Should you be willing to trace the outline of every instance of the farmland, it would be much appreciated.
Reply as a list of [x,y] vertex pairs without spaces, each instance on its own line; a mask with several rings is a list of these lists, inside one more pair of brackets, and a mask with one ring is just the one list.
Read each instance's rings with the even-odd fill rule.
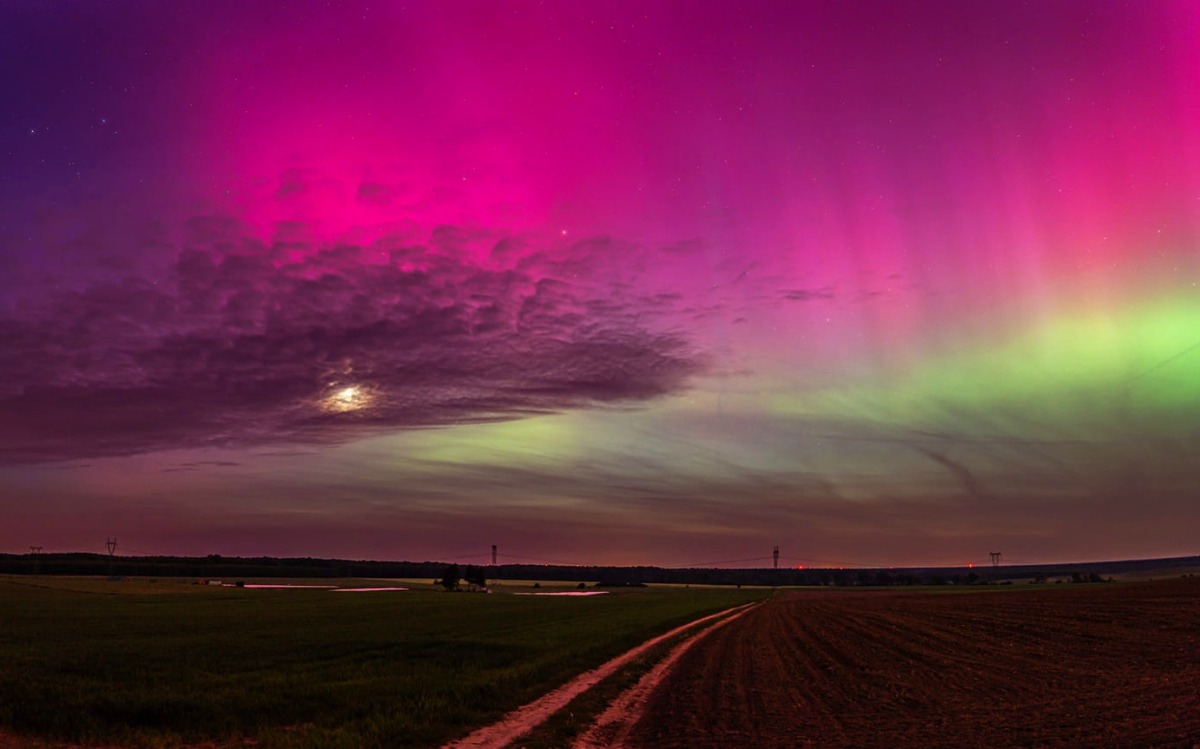
[[[770,595],[768,590],[650,588],[589,597],[448,594],[432,591],[428,581],[405,581],[414,591],[335,595],[323,589],[237,589],[151,581],[0,577],[0,747],[87,746],[436,747],[539,697],[559,683],[685,621]],[[627,719],[621,742],[628,747],[1058,747],[1095,746],[1192,748],[1200,738],[1200,578],[1085,585],[1036,585],[874,590],[859,588],[784,590],[694,642]],[[645,662],[583,694],[518,746],[559,747],[582,735],[599,710],[650,666]],[[397,583],[365,580],[336,583],[382,588]],[[532,582],[510,585],[509,592],[533,592]]]
[[48,740],[123,746],[165,746],[203,742],[236,746],[248,739],[263,747],[371,747],[435,746],[533,699],[550,687],[655,635],[700,615],[765,596],[765,591],[650,589],[579,598],[435,593],[431,590],[335,596],[326,590],[255,590],[188,585],[182,582],[0,577],[0,730],[12,741]]
[[697,643],[656,690],[628,741],[634,747],[1042,747],[1194,747],[1200,738],[1200,578],[1085,586],[1037,586],[965,592],[789,591]]

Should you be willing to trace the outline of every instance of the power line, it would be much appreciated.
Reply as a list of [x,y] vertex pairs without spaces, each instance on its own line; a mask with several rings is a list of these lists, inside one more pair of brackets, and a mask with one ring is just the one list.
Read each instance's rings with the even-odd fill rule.
[[683,569],[707,567],[728,564],[735,564],[758,561],[765,562],[772,557],[756,557],[751,558],[723,560],[677,565],[672,565],[664,567],[666,569]]
[[891,565],[883,565],[872,563],[857,562],[796,557],[784,557],[785,561],[796,562],[800,562],[811,564],[842,568],[847,567],[877,569],[881,569],[893,566]]
[[506,558],[520,559],[545,564],[559,565],[580,567],[599,566],[606,566],[604,565],[597,565],[590,563],[553,559],[538,558],[506,553]]

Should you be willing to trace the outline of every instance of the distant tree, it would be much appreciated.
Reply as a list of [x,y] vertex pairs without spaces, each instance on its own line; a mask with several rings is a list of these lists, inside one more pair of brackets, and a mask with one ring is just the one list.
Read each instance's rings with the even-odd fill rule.
[[461,577],[461,573],[459,565],[455,564],[447,567],[442,577],[441,584],[446,591],[451,591],[458,588]]
[[468,566],[464,577],[469,586],[472,591],[480,589],[486,588],[486,574],[484,568],[476,566]]

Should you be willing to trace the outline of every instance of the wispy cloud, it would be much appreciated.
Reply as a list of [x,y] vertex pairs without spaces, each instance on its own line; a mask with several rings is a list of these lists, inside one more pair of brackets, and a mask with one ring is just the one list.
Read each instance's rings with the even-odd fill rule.
[[789,301],[829,301],[835,299],[835,293],[833,287],[827,286],[823,287],[807,289],[803,288],[792,289],[786,290],[781,293],[782,298]]

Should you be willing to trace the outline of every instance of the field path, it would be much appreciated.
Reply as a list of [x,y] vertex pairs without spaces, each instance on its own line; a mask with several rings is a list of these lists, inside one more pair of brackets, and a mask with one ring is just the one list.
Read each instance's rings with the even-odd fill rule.
[[770,600],[716,630],[685,651],[648,698],[640,720],[614,745],[663,749],[910,747],[1107,747],[1196,749],[1200,738],[1200,579],[984,592],[795,592]]
[[578,738],[572,745],[572,749],[616,749],[625,745],[625,741],[631,729],[641,717],[647,700],[654,690],[662,681],[682,655],[697,642],[715,630],[724,626],[747,613],[751,609],[744,607],[730,615],[710,624],[674,646],[666,657],[640,678],[638,682],[615,699],[595,721],[590,729]]
[[496,723],[479,729],[463,738],[444,745],[443,749],[502,749],[524,734],[538,726],[580,694],[594,686],[648,650],[662,642],[710,621],[739,615],[756,604],[750,603],[728,609],[694,620],[648,640],[634,648],[594,669],[578,676],[534,701],[511,712]]

